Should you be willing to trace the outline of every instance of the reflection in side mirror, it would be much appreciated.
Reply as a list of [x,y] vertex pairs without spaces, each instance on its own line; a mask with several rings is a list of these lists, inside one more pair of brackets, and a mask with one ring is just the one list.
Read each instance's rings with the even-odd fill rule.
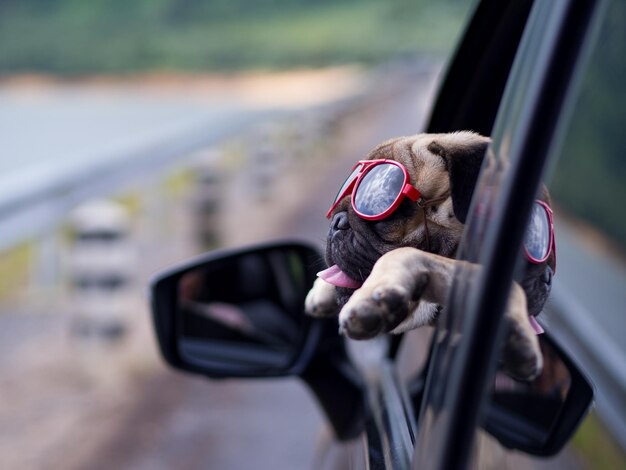
[[362,433],[365,419],[365,397],[359,375],[353,368],[346,354],[343,338],[338,335],[336,319],[316,319],[304,314],[304,300],[319,271],[325,268],[322,257],[316,249],[306,244],[294,242],[283,242],[230,251],[212,252],[159,275],[151,282],[151,300],[154,325],[161,353],[170,366],[184,371],[202,374],[213,378],[246,377],[299,376],[309,387],[318,400],[339,440],[353,439]]
[[303,313],[304,299],[314,280],[322,259],[316,249],[297,243],[280,243],[244,250],[211,253],[158,276],[152,283],[152,305],[155,325],[162,353],[168,362],[177,368],[216,377],[276,376],[294,374],[305,365],[315,339],[316,325]]
[[501,372],[497,372],[491,399],[489,403],[483,427],[506,447],[518,449],[530,454],[541,456],[549,456],[558,453],[571,437],[589,408],[593,397],[592,387],[569,358],[546,333],[539,337],[544,360],[544,366],[541,375],[532,382],[517,382]]

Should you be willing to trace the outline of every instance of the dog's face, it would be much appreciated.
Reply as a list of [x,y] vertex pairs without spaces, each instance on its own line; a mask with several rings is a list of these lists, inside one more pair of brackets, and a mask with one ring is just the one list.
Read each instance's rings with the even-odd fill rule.
[[[410,175],[410,184],[418,189],[426,201],[437,199],[442,200],[423,209],[407,197],[392,215],[380,221],[367,221],[358,216],[353,209],[349,195],[342,199],[332,213],[326,248],[326,261],[329,266],[337,265],[348,277],[360,283],[368,277],[375,263],[383,254],[400,247],[411,247],[448,257],[454,257],[461,238],[469,206],[487,147],[491,139],[470,132],[460,132],[449,134],[424,134],[393,139],[378,146],[369,153],[366,159],[388,159],[398,161],[404,165]],[[541,310],[549,294],[554,266],[552,255],[547,263],[536,265],[528,262],[520,283],[527,294],[529,313],[535,315]],[[336,287],[338,305],[343,307],[355,289]],[[545,192],[543,199],[548,200]]]
[[[352,208],[349,195],[344,198],[333,211],[327,240],[326,259],[329,266],[336,265],[352,279],[361,282],[368,277],[376,260],[385,253],[400,247],[409,246],[448,257],[454,256],[462,234],[466,215],[485,151],[490,141],[488,138],[469,132],[461,132],[450,134],[424,134],[393,139],[378,146],[368,154],[367,159],[389,159],[402,163],[408,171],[411,185],[417,188],[425,201],[442,199],[424,209],[407,197],[390,217],[377,221],[367,221],[359,217]],[[353,289],[337,288],[339,305],[343,305],[351,295]]]

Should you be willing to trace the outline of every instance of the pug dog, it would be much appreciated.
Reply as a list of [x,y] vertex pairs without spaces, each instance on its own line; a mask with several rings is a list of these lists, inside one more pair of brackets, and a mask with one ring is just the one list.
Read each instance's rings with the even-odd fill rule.
[[[339,331],[354,339],[368,339],[383,333],[399,333],[434,323],[446,301],[457,262],[454,258],[461,239],[472,195],[490,139],[468,131],[446,134],[423,134],[389,140],[374,148],[354,169],[339,191],[327,215],[330,221],[325,258],[329,268],[321,272],[306,298],[305,309],[308,314],[319,317],[339,314]],[[542,330],[534,318],[541,310],[549,294],[555,266],[551,212],[546,190],[534,209],[538,216],[532,235],[537,243],[525,249],[528,260],[523,279],[513,283],[505,312],[508,330],[503,356],[504,370],[519,380],[533,380],[542,370],[542,359],[537,336]],[[549,249],[545,245],[545,230],[550,230]],[[479,271],[481,266],[468,264],[468,269]]]

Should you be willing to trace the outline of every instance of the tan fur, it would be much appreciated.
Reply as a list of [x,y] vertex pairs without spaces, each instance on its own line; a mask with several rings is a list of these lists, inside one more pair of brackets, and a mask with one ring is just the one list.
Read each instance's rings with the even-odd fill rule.
[[[374,317],[391,318],[398,314],[398,305],[402,305],[405,317],[399,324],[392,321],[380,323],[394,325],[391,333],[399,333],[432,323],[436,320],[439,305],[445,305],[458,261],[414,248],[424,241],[424,211],[418,209],[412,217],[391,222],[384,234],[384,242],[395,248],[385,253],[376,261],[370,274],[361,287],[355,291],[339,313],[340,330],[351,337],[364,338],[372,333],[363,331],[364,322]],[[449,242],[450,246],[443,246],[440,251],[451,256],[463,233],[464,225],[455,217],[450,190],[450,175],[445,158],[432,150],[460,154],[478,143],[485,144],[490,140],[469,131],[449,134],[422,134],[415,136],[394,138],[379,145],[368,154],[367,159],[391,159],[403,163],[410,175],[412,184],[420,190],[425,200],[447,197],[425,211],[430,235]],[[511,325],[504,356],[510,358],[508,371],[518,378],[531,379],[541,371],[542,359],[537,338],[528,321],[525,294],[520,286],[514,282],[505,314]],[[306,312],[315,316],[325,316],[338,311],[334,287],[318,279],[306,299]],[[345,198],[335,211],[350,211],[349,198]],[[480,271],[480,266],[466,264],[469,269]]]

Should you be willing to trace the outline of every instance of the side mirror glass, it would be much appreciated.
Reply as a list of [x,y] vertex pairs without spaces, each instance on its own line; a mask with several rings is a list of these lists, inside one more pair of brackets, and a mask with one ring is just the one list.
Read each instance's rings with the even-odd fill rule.
[[234,377],[275,376],[297,374],[309,360],[316,338],[316,323],[304,314],[304,299],[322,265],[322,257],[316,249],[300,243],[279,243],[232,251],[221,251],[207,254],[157,276],[151,286],[153,317],[161,351],[170,365],[183,370],[200,373],[213,377]]
[[546,333],[539,337],[544,360],[544,366],[541,375],[532,382],[519,382],[501,372],[497,372],[483,427],[506,447],[517,449],[533,455],[548,456],[558,453],[569,440],[588,411],[593,398],[593,391],[590,384],[563,350]]

